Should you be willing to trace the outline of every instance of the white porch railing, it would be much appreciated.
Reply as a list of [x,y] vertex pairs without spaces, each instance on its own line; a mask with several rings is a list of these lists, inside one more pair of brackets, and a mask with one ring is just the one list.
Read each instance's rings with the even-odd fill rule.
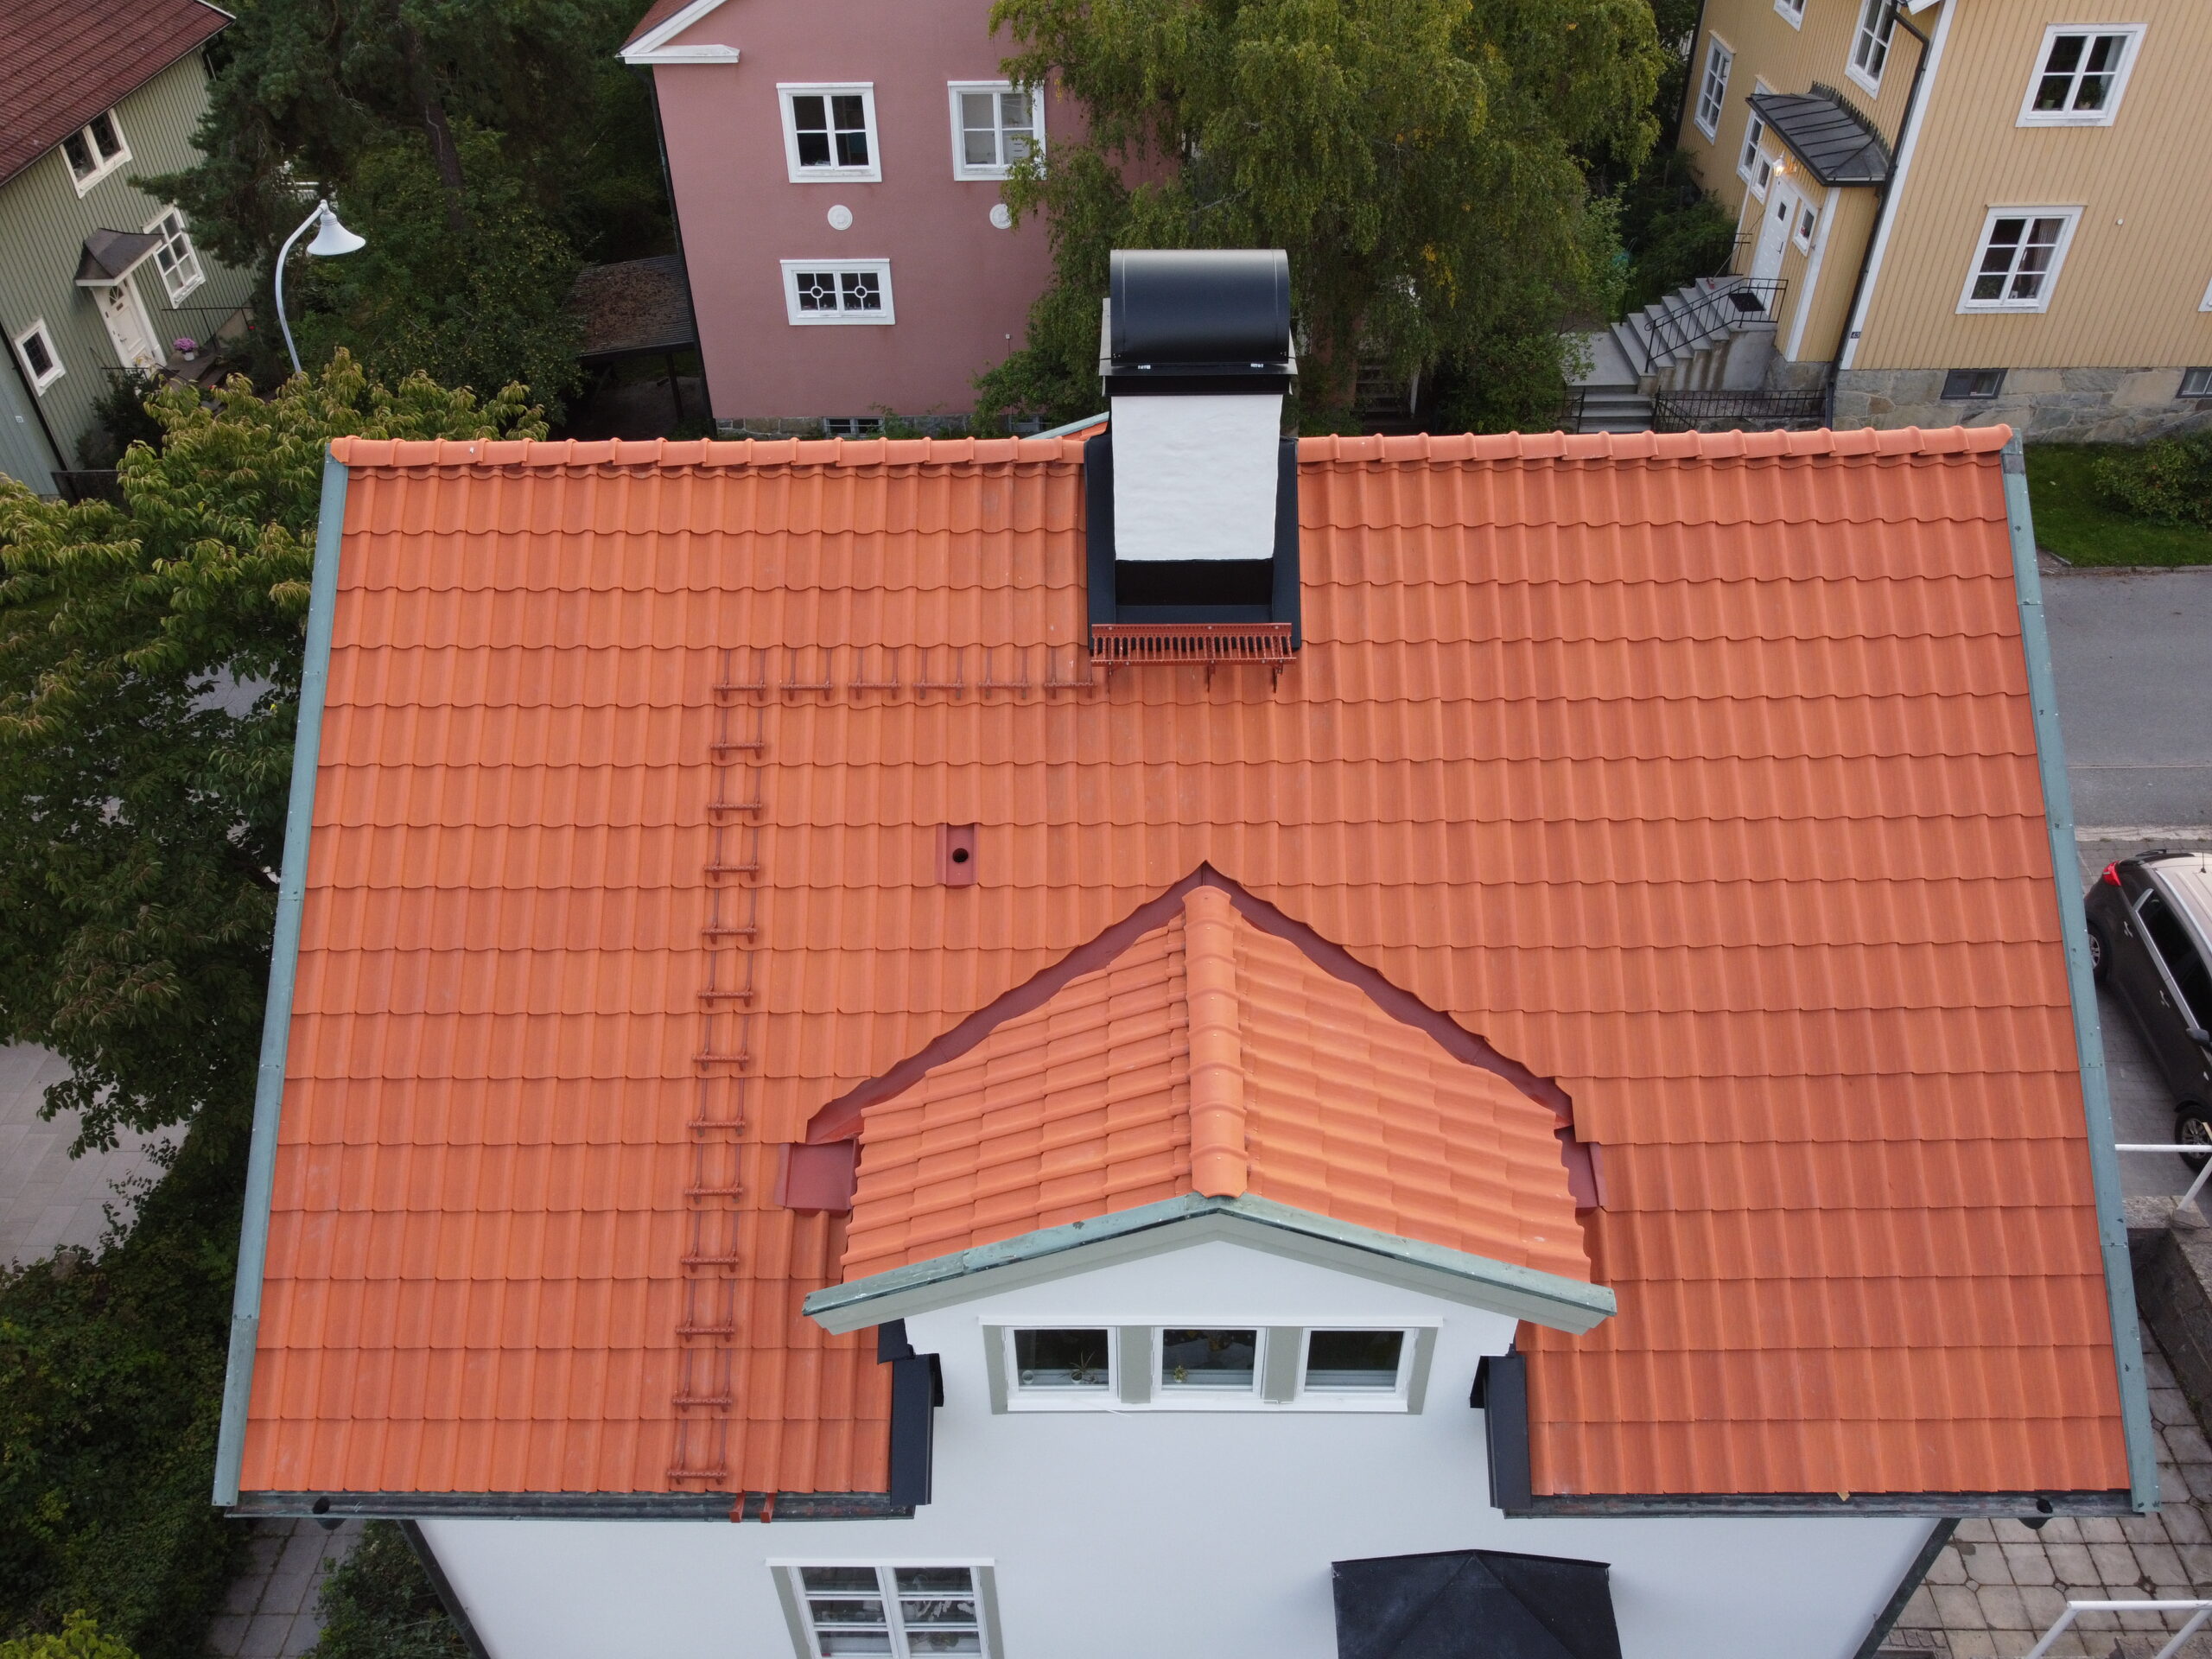
[[2156,1143],[2120,1143],[2114,1149],[2122,1154],[2171,1154],[2205,1157],[2207,1161],[2184,1194],[2177,1203],[2177,1208],[2192,1203],[2212,1177],[2212,1147],[2202,1145]]
[[2212,1618],[2212,1600],[2198,1599],[2153,1600],[2069,1600],[2063,1612],[2024,1659],[2041,1659],[2082,1612],[2170,1611],[2190,1611],[2193,1615],[2158,1653],[2155,1659],[2172,1659],[2185,1642]]

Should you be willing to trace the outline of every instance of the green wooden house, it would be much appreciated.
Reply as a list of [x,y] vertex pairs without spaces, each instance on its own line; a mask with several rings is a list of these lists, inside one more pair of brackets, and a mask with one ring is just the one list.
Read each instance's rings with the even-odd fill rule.
[[[183,213],[138,188],[136,179],[181,170],[200,159],[192,137],[207,101],[208,73],[202,53],[232,17],[202,0],[116,0],[90,8],[73,0],[8,0],[0,5],[0,330],[10,366],[0,373],[0,471],[48,494],[60,488],[55,474],[79,467],[96,423],[94,405],[114,372],[130,365],[188,373],[207,362],[215,336],[237,324],[251,289],[251,274],[222,266],[196,245]],[[179,340],[198,345],[188,361]]]

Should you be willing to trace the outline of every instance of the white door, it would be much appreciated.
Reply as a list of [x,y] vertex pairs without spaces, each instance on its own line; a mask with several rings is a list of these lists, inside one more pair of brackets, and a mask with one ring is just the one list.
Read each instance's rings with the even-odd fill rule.
[[92,290],[120,364],[124,367],[153,368],[163,366],[166,362],[156,340],[150,321],[133,282],[128,276],[120,283]]
[[1757,243],[1751,276],[1755,279],[1770,279],[1778,276],[1798,200],[1788,188],[1777,183],[1771,189]]

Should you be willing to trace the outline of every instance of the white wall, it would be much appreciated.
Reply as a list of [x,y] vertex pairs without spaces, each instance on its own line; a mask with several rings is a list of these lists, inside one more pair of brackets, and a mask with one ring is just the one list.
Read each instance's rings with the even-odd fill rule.
[[[1506,1347],[1513,1321],[1217,1241],[908,1320],[916,1349],[942,1355],[947,1403],[938,1414],[934,1500],[911,1521],[753,1523],[429,1521],[423,1526],[496,1659],[791,1659],[791,1644],[766,1563],[982,1560],[995,1564],[1007,1659],[1113,1659],[1204,1648],[1210,1659],[1333,1659],[1332,1560],[1487,1547],[1609,1561],[1625,1659],[1847,1659],[1929,1531],[1921,1519],[1509,1520],[1490,1507],[1481,1416],[1465,1404],[1477,1358]],[[1015,1319],[1305,1325],[1442,1318],[1425,1409],[1419,1414],[1187,1412],[990,1413],[981,1326]]]

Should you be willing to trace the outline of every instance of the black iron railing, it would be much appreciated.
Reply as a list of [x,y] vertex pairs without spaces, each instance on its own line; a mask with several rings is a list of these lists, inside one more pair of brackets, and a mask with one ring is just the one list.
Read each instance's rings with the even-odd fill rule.
[[1669,303],[1650,318],[1645,340],[1644,373],[1656,373],[1659,359],[1678,352],[1686,353],[1749,323],[1777,321],[1786,293],[1787,279],[1778,278],[1735,278],[1704,292],[1693,300]]
[[1570,387],[1567,390],[1559,417],[1559,431],[1573,434],[1581,432],[1587,394],[1586,388]]
[[1814,429],[1827,423],[1827,394],[1823,391],[1660,391],[1653,398],[1652,429],[1662,432],[1716,429],[1775,430]]

